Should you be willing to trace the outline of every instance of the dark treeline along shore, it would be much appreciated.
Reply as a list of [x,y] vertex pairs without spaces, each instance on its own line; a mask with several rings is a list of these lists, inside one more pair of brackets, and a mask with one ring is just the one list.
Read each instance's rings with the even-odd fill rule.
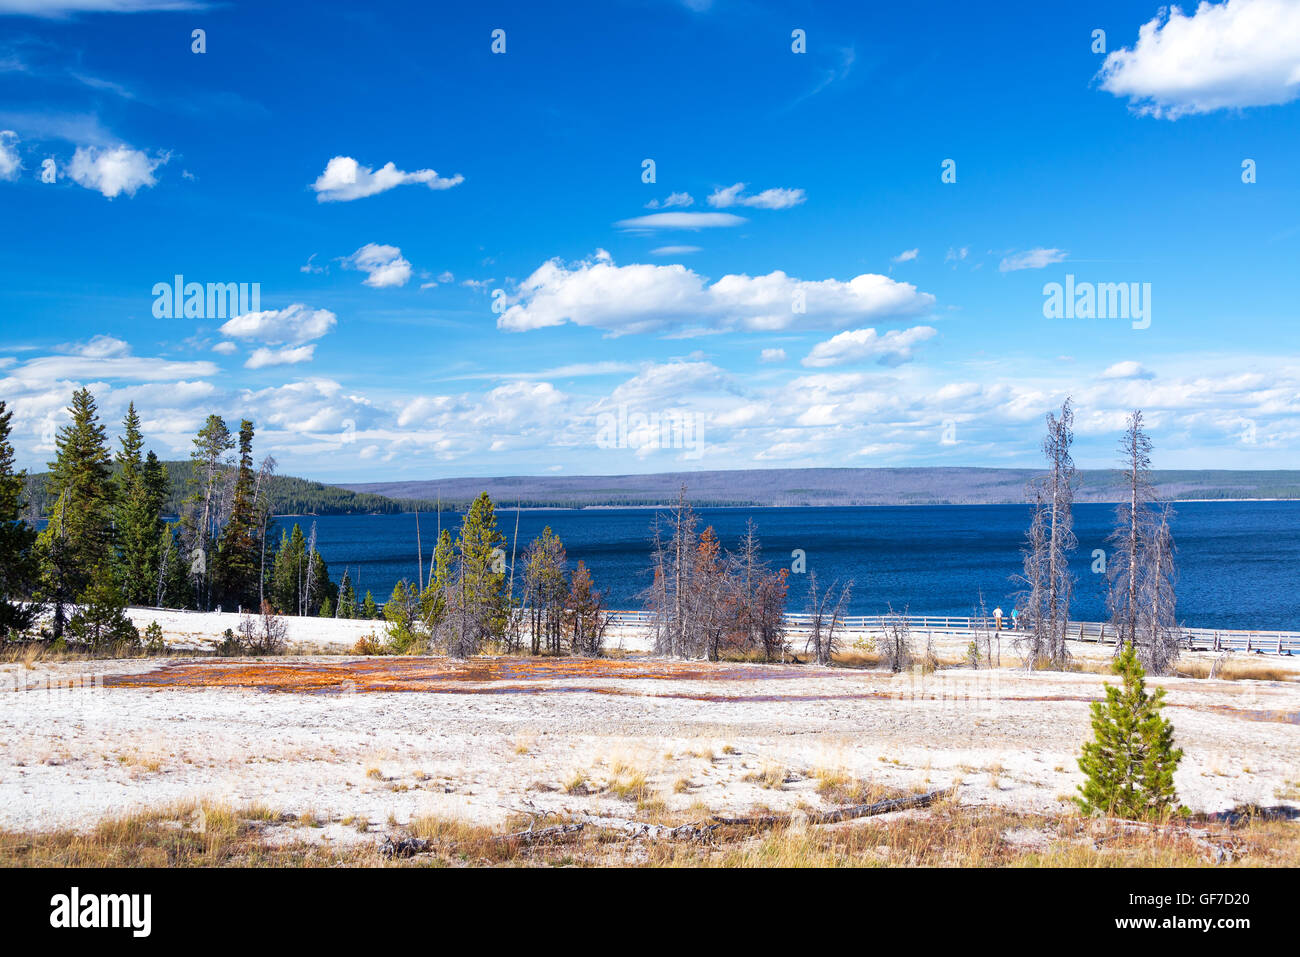
[[[527,542],[499,525],[492,495],[481,488],[452,530],[457,509],[438,507],[432,541],[415,529],[415,575],[398,578],[386,602],[355,586],[346,565],[340,578],[331,577],[314,522],[275,523],[276,462],[270,456],[254,459],[254,423],[244,419],[234,431],[220,415],[210,414],[196,435],[187,469],[168,469],[147,446],[134,405],[130,405],[114,452],[89,389],[75,391],[47,478],[34,487],[14,466],[9,414],[0,400],[0,641],[38,641],[97,648],[141,645],[141,637],[125,612],[127,605],[242,612],[239,634],[227,634],[227,651],[265,653],[283,646],[283,615],[381,619],[385,638],[368,638],[364,652],[442,652],[461,657],[486,651],[600,655],[609,618],[608,597],[583,559],[571,564],[565,544],[550,526]],[[870,568],[863,557],[837,568],[811,561],[801,546],[771,560],[751,519],[732,545],[694,509],[703,497],[680,483],[671,506],[651,521],[649,554],[640,559],[648,580],[635,597],[647,615],[657,652],[684,657],[743,655],[783,661],[791,647],[785,614],[797,610],[811,615],[811,653],[823,664],[833,661],[844,617]],[[1141,410],[1134,410],[1120,439],[1116,471],[1093,492],[1119,499],[1104,547],[1092,551],[1095,572],[1100,560],[1107,618],[1150,671],[1167,673],[1181,645],[1176,588],[1179,578],[1170,490],[1157,480]],[[1073,412],[1069,400],[1046,417],[1045,472],[1029,476],[1020,508],[1027,523],[1014,584],[1015,643],[1021,659],[1033,666],[1065,667],[1078,575],[1073,510],[1080,490],[1088,487],[1072,463]],[[280,485],[280,495],[316,495],[326,507],[343,507],[326,486]],[[891,606],[895,652],[908,644],[908,610]],[[27,522],[24,492],[38,488],[40,522]],[[142,643],[161,649],[162,635],[155,622]],[[966,596],[984,619],[984,593]],[[997,482],[1025,479],[1022,473],[995,473]],[[972,643],[972,662],[981,661],[978,640]],[[389,505],[360,498],[355,504]]]
[[[671,505],[682,485],[690,487],[692,500],[698,507],[761,507],[978,504],[1023,504],[1027,485],[1041,473],[1031,469],[952,467],[915,468],[852,468],[752,469],[676,472],[643,475],[452,478],[371,483],[343,483],[341,487],[356,492],[463,507],[483,490],[502,504],[548,508]],[[1149,477],[1156,497],[1162,500],[1300,499],[1300,470],[1152,470]],[[1125,479],[1114,469],[1079,469],[1076,473],[1076,502],[1119,502],[1127,497]]]

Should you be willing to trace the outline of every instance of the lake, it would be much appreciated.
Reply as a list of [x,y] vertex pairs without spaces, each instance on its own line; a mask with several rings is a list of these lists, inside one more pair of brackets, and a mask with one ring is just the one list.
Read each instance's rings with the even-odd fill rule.
[[[915,615],[970,615],[982,589],[989,611],[999,605],[1009,614],[1017,586],[1009,580],[1021,567],[1020,550],[1030,514],[1026,505],[699,509],[701,527],[712,525],[726,548],[734,546],[752,516],[771,565],[790,568],[792,551],[801,548],[821,581],[853,579],[851,614],[874,614],[907,608]],[[1179,503],[1173,529],[1178,550],[1180,621],[1193,627],[1300,629],[1300,502],[1241,502]],[[548,524],[563,539],[571,565],[583,559],[613,609],[641,608],[639,594],[649,582],[650,531],[657,510],[650,508],[521,511],[518,524],[519,553]],[[417,578],[416,521],[414,514],[277,518],[279,527],[316,523],[318,546],[336,582],[348,567],[361,595],[369,588],[381,603],[399,578]],[[1083,620],[1104,620],[1104,576],[1092,572],[1094,549],[1106,549],[1115,514],[1113,504],[1075,505],[1075,531],[1080,543],[1071,563],[1077,579],[1071,617]],[[791,574],[789,611],[804,611],[807,575]],[[426,568],[436,536],[437,516],[420,514]],[[516,513],[500,508],[497,520],[510,548]],[[457,525],[460,517],[444,512],[443,524]]]

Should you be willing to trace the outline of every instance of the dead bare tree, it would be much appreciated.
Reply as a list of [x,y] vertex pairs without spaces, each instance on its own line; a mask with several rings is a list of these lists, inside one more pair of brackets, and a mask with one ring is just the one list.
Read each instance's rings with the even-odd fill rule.
[[1042,448],[1048,462],[1049,472],[1030,487],[1034,502],[1034,513],[1023,552],[1023,572],[1015,578],[1025,587],[1018,597],[1027,618],[1025,630],[1017,633],[1015,644],[1026,668],[1047,667],[1062,669],[1068,664],[1069,656],[1067,641],[1073,578],[1068,566],[1069,555],[1077,546],[1072,520],[1075,468],[1070,451],[1073,440],[1073,411],[1068,397],[1063,404],[1059,416],[1050,413],[1046,415],[1047,432]]
[[275,655],[283,652],[286,644],[287,627],[282,617],[274,613],[270,603],[263,601],[260,614],[254,615],[246,611],[242,612],[238,628],[238,640],[242,650],[251,655]]
[[1120,447],[1124,463],[1123,471],[1127,500],[1118,505],[1116,511],[1116,526],[1109,539],[1113,547],[1107,563],[1109,587],[1108,602],[1111,619],[1117,634],[1115,653],[1118,657],[1125,643],[1137,643],[1138,620],[1140,616],[1139,595],[1142,588],[1142,554],[1149,531],[1150,507],[1154,494],[1150,478],[1151,441],[1143,428],[1143,418],[1141,410],[1134,410],[1129,416]]
[[1176,623],[1176,582],[1175,549],[1170,528],[1173,512],[1169,506],[1157,504],[1150,472],[1151,440],[1144,430],[1141,410],[1131,412],[1120,445],[1128,500],[1117,506],[1116,527],[1109,539],[1114,547],[1108,563],[1108,606],[1117,635],[1116,654],[1128,643],[1132,643],[1147,673],[1167,674],[1180,653],[1181,632]]
[[839,638],[838,629],[842,622],[849,600],[853,584],[851,580],[841,585],[836,580],[823,592],[819,588],[816,572],[809,572],[808,607],[811,618],[810,633],[805,649],[811,649],[818,664],[831,665],[834,654],[839,650]]
[[686,487],[682,485],[674,512],[666,519],[657,514],[653,537],[652,561],[656,579],[647,596],[648,609],[654,621],[655,653],[677,657],[692,657],[702,652],[704,644],[692,612],[691,593],[699,544],[698,519],[685,497]]
[[1170,506],[1166,505],[1156,510],[1142,554],[1143,573],[1136,647],[1139,658],[1149,674],[1170,674],[1178,657],[1182,641],[1182,634],[1176,618],[1176,595],[1177,573],[1175,561],[1176,550],[1170,526],[1174,512]]
[[910,629],[910,622],[906,607],[901,614],[894,612],[890,605],[888,614],[884,616],[881,633],[875,640],[876,648],[881,657],[881,663],[890,671],[898,673],[910,668],[914,660],[914,654]]

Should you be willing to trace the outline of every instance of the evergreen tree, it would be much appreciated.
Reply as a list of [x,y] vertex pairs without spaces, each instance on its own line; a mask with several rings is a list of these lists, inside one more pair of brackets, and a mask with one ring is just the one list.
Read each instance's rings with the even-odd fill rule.
[[88,389],[83,388],[74,392],[69,410],[73,421],[60,429],[56,438],[56,460],[50,463],[49,489],[54,501],[49,514],[49,523],[37,542],[42,564],[42,594],[54,606],[53,635],[57,639],[63,636],[67,605],[87,588],[97,565],[110,557],[113,543],[112,503],[113,495],[109,454],[104,427],[99,423],[96,403]]
[[461,609],[474,624],[478,639],[498,638],[504,634],[509,612],[505,594],[504,539],[497,526],[494,506],[487,492],[482,492],[474,501],[462,522],[457,543],[459,581],[454,583],[453,590],[459,591]]
[[179,523],[164,524],[160,521],[157,577],[155,603],[158,607],[175,608],[194,608],[194,595],[189,576],[189,568],[181,548],[182,529]]
[[157,569],[161,523],[161,508],[166,494],[159,498],[157,486],[160,464],[152,451],[147,461],[142,459],[143,441],[139,417],[132,402],[128,407],[120,440],[121,448],[116,458],[119,468],[116,483],[114,522],[118,548],[117,576],[128,604],[151,605],[157,600]]
[[270,591],[272,605],[282,614],[298,615],[303,613],[303,597],[305,593],[306,577],[309,571],[306,542],[299,524],[295,523],[289,533],[283,532],[272,563]]
[[345,568],[339,587],[339,596],[337,606],[337,618],[352,619],[358,617],[358,610],[355,591],[350,578],[349,571]]
[[139,631],[125,614],[125,602],[122,596],[122,590],[110,562],[102,561],[92,572],[91,580],[84,591],[78,596],[78,609],[69,622],[68,629],[78,642],[92,649],[98,649],[122,642],[133,644],[139,643]]
[[375,620],[378,616],[378,607],[371,592],[367,589],[361,608],[361,618],[367,620]]
[[400,579],[394,587],[393,593],[383,607],[383,616],[387,623],[388,642],[392,650],[400,654],[409,651],[414,646],[428,637],[420,617],[420,604],[418,598],[418,586]]
[[312,550],[309,558],[310,580],[310,588],[304,599],[304,614],[316,616],[320,615],[325,602],[336,603],[338,596],[338,588],[330,579],[327,566],[319,551]]
[[1087,778],[1076,801],[1085,813],[1102,813],[1130,819],[1147,820],[1167,818],[1178,802],[1172,778],[1184,751],[1173,747],[1173,725],[1161,716],[1165,691],[1162,687],[1150,695],[1146,694],[1143,669],[1131,642],[1113,662],[1112,670],[1123,678],[1123,688],[1107,685],[1105,702],[1095,702],[1091,705],[1094,740],[1084,744],[1079,766]]
[[0,642],[26,631],[36,619],[37,607],[25,600],[30,597],[38,574],[35,549],[36,532],[21,518],[23,507],[22,495],[26,474],[14,471],[14,450],[10,442],[12,412],[7,410],[4,402],[0,400]]
[[334,618],[334,609],[330,598],[328,595],[321,604],[318,616],[324,618]]
[[216,583],[216,598],[224,605],[246,608],[258,606],[260,587],[261,544],[260,540],[261,520],[257,502],[256,475],[253,468],[252,445],[254,431],[252,422],[243,419],[239,434],[239,461],[229,515],[222,530],[217,552]]
[[234,441],[224,418],[210,413],[195,439],[191,456],[194,467],[190,482],[191,492],[182,509],[183,539],[198,608],[210,608],[215,557],[211,552],[213,543],[218,540],[224,517],[224,505],[221,494],[221,481],[226,468],[226,453],[234,447]]

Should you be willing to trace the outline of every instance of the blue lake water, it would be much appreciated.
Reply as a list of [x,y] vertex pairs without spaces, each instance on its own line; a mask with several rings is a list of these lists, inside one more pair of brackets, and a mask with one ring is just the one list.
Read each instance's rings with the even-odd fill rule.
[[[821,581],[853,579],[852,614],[873,614],[906,607],[915,615],[968,615],[982,590],[989,610],[1000,604],[1009,614],[1017,586],[1009,580],[1021,566],[1020,550],[1030,514],[1026,505],[940,506],[700,509],[701,527],[712,524],[725,547],[734,547],[749,517],[754,519],[769,562],[790,568],[792,551],[801,548]],[[1193,627],[1300,629],[1300,502],[1189,502],[1178,505],[1173,528],[1178,551],[1180,620]],[[649,582],[650,531],[656,510],[650,508],[521,511],[518,526],[519,553],[548,524],[564,540],[571,564],[584,559],[612,608],[641,608],[639,594]],[[318,545],[336,582],[347,566],[362,595],[368,588],[381,603],[401,576],[414,580],[417,573],[416,518],[406,514],[278,518],[279,526],[316,523]],[[1114,505],[1082,504],[1075,508],[1075,530],[1080,543],[1072,564],[1077,578],[1072,617],[1084,620],[1104,619],[1104,577],[1091,571],[1093,549],[1104,548],[1114,522]],[[791,575],[789,610],[803,611],[807,575]],[[436,533],[437,517],[420,514],[426,568]],[[501,508],[497,516],[509,550],[515,524],[515,512]],[[460,516],[443,513],[443,524],[458,525]]]

